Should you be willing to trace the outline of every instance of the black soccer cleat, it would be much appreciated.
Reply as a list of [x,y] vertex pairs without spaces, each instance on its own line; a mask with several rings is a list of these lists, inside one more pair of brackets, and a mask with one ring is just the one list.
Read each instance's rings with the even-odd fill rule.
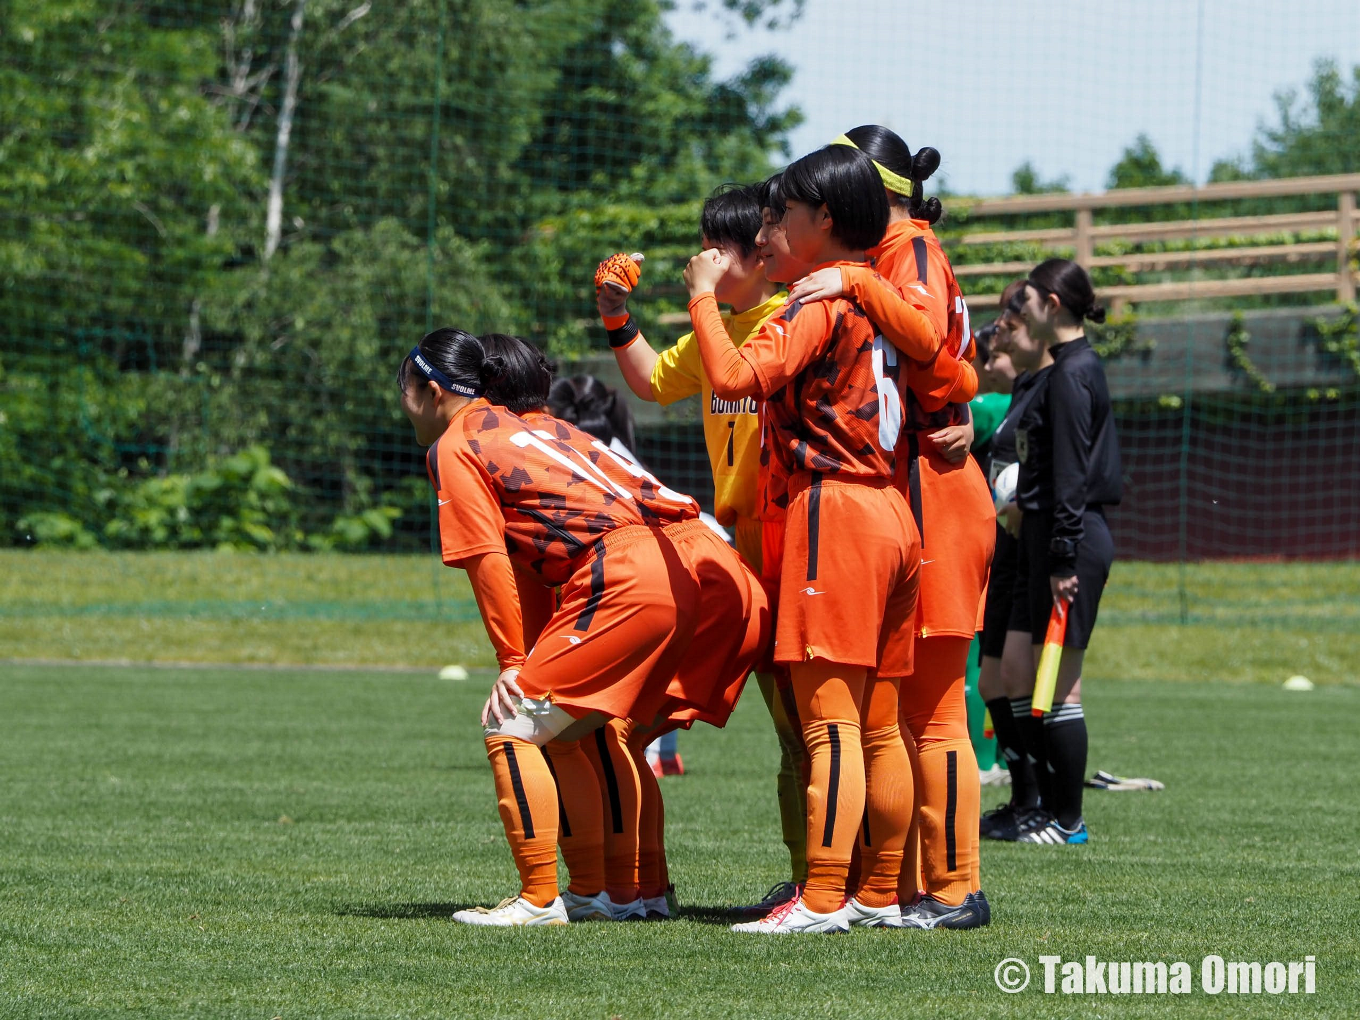
[[991,912],[990,905],[983,891],[979,889],[977,892],[968,894],[974,899],[979,909],[981,917],[981,926],[986,926],[990,924],[991,918]]
[[902,907],[902,927],[926,930],[940,928],[957,930],[978,928],[990,923],[990,907],[981,891],[977,893],[969,893],[962,904],[955,906],[945,904],[929,895],[922,896],[913,904]]
[[1011,803],[1007,803],[983,814],[980,821],[980,836],[985,839],[1015,842],[1028,828],[1047,820],[1048,816],[1040,807],[1021,807]]
[[[980,837],[986,839],[1007,839],[1007,833],[1016,828],[1016,816],[1017,808],[1012,802],[1008,802],[982,814],[980,821]],[[1017,836],[1010,836],[1012,841]]]

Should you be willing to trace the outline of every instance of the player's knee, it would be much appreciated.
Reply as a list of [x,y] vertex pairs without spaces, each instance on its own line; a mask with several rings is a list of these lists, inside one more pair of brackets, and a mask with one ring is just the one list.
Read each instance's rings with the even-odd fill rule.
[[542,747],[555,739],[576,723],[576,719],[560,707],[547,701],[525,697],[516,706],[516,714],[506,716],[499,724],[492,719],[484,729],[484,735],[489,738],[495,736],[515,737]]

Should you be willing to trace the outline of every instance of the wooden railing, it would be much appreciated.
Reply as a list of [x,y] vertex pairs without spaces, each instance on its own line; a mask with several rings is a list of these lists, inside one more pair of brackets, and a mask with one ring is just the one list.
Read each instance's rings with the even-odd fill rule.
[[[1331,291],[1341,304],[1355,301],[1357,280],[1350,263],[1357,227],[1356,193],[1360,190],[1360,173],[1272,180],[1118,190],[1087,194],[1045,194],[983,200],[966,206],[971,219],[1068,212],[1075,213],[1073,227],[975,231],[946,239],[946,247],[1031,241],[1056,250],[1071,250],[1073,259],[1087,268],[1121,267],[1132,272],[1153,272],[1214,266],[1261,266],[1266,264],[1333,261],[1333,271],[1220,279],[1192,279],[1097,288],[1101,298],[1116,308],[1131,302]],[[1094,211],[1165,205],[1292,197],[1335,194],[1336,211],[1288,213],[1256,216],[1205,216],[1191,220],[1094,223]],[[1136,244],[1172,240],[1204,240],[1332,229],[1336,231],[1336,241],[1301,242],[1096,256],[1096,243],[1120,240]],[[956,261],[954,268],[969,304],[980,308],[997,305],[999,293],[973,293],[968,278],[1025,275],[1033,263],[1016,261],[967,264]]]

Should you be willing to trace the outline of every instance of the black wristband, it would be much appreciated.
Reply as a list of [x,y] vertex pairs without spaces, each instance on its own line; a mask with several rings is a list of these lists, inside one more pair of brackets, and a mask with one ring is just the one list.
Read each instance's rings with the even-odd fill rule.
[[617,349],[627,346],[640,334],[640,329],[630,315],[624,325],[616,329],[607,330],[609,346],[613,349]]

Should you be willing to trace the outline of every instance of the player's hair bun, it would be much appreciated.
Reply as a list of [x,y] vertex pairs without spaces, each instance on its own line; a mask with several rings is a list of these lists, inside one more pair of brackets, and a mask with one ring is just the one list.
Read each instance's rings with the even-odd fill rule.
[[932,147],[927,146],[918,150],[912,158],[912,168],[911,177],[918,182],[923,182],[933,175],[940,165],[941,159],[940,153]]
[[495,387],[504,381],[507,367],[505,359],[501,356],[496,354],[485,355],[479,370],[479,380],[483,388],[489,389]]
[[1086,312],[1084,318],[1088,319],[1098,324],[1106,322],[1106,309],[1101,305],[1097,304],[1093,304],[1090,309]]

